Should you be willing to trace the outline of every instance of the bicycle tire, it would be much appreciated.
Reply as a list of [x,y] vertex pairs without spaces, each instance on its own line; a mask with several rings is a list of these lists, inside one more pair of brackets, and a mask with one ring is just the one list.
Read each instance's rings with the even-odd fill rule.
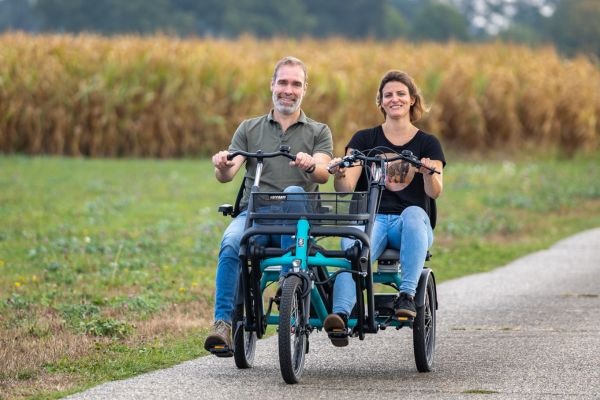
[[257,337],[256,332],[246,331],[244,326],[245,320],[245,310],[243,304],[236,305],[233,321],[234,337],[233,335],[234,345],[234,359],[236,366],[240,369],[245,369],[253,367],[256,348]]
[[302,296],[302,282],[300,278],[292,275],[286,278],[283,285],[280,305],[279,316],[278,342],[280,367],[282,376],[285,382],[289,384],[295,384],[299,382],[304,369],[306,351],[307,349],[308,335],[304,321],[307,320],[305,305]]
[[429,372],[433,370],[435,346],[436,328],[436,307],[435,303],[436,295],[436,290],[434,280],[429,277],[426,282],[424,305],[417,308],[417,315],[413,323],[413,344],[416,367],[419,372]]

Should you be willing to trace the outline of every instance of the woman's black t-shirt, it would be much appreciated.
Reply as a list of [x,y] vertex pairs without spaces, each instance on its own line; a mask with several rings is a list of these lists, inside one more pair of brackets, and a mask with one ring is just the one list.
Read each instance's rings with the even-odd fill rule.
[[[419,159],[425,157],[435,160],[439,160],[446,166],[445,157],[440,142],[435,136],[419,130],[409,142],[401,146],[397,146],[391,143],[385,136],[381,125],[376,127],[362,130],[355,133],[348,144],[346,150],[351,149],[358,150],[371,156],[382,153],[399,153],[403,150],[409,150]],[[423,208],[429,215],[432,227],[435,227],[436,219],[435,200],[428,197],[425,192],[422,174],[416,174],[411,182],[405,189],[398,191],[383,190],[382,197],[378,213],[385,214],[399,214],[406,208],[413,205]],[[365,169],[364,168],[355,190],[360,191],[368,191],[368,182]]]

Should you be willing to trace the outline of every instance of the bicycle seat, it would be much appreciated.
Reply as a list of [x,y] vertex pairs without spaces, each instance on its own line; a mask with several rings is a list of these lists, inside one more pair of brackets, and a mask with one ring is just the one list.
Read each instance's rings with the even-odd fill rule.
[[[400,253],[398,249],[388,248],[384,250],[384,251],[377,260],[379,272],[397,272],[400,261]],[[427,251],[425,260],[428,261],[432,257],[431,252]]]
[[378,264],[389,265],[394,264],[399,262],[399,250],[390,248],[386,248],[383,252],[378,259]]

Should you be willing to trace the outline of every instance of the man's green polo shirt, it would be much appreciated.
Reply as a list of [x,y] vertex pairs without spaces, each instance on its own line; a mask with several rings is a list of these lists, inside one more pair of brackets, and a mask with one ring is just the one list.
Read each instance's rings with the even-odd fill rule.
[[[333,146],[331,130],[327,125],[310,119],[301,111],[299,119],[284,132],[278,122],[273,119],[273,110],[269,114],[243,121],[236,130],[228,151],[240,150],[248,152],[256,152],[261,149],[265,153],[278,151],[281,145],[289,145],[291,154],[302,152],[310,154],[323,153],[333,157]],[[289,165],[290,159],[283,157],[265,158],[260,185],[260,192],[279,192],[292,185],[299,186],[308,192],[317,191],[317,183],[312,182],[309,175],[294,166]],[[247,159],[245,178],[245,192],[241,204],[242,210],[246,207],[256,171],[256,159]]]

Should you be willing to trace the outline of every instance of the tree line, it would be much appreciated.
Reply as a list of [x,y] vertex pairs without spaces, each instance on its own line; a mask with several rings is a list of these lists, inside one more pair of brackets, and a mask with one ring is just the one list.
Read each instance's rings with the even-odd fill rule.
[[489,3],[489,22],[501,15],[501,10],[511,6],[510,25],[493,35],[481,27],[474,26],[472,12],[476,3],[452,0],[285,0],[179,0],[0,0],[0,31],[21,30],[32,32],[62,32],[67,33],[94,32],[106,35],[121,34],[152,34],[159,32],[185,37],[190,36],[234,38],[247,34],[259,38],[287,37],[296,38],[308,37],[323,38],[338,36],[351,39],[373,38],[379,40],[407,39],[417,41],[460,41],[503,40],[534,45],[553,43],[567,55],[583,52],[600,56],[600,0],[544,0],[554,11],[552,15],[542,15],[536,7],[541,1],[520,0],[503,2],[480,0]]

